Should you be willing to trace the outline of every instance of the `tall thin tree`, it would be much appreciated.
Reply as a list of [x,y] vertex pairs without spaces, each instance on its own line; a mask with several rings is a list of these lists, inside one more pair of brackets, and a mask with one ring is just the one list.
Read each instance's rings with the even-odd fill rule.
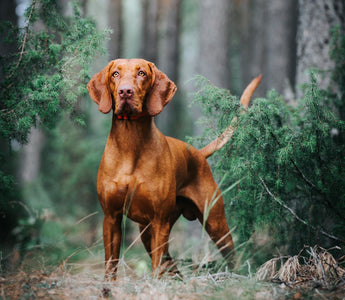
[[160,11],[161,1],[157,0],[142,0],[142,30],[141,37],[140,56],[143,58],[153,62],[156,62],[158,58],[158,27],[159,17]]
[[[327,71],[334,68],[334,63],[329,59],[330,41],[330,32],[331,28],[337,25],[341,27],[343,33],[345,29],[345,4],[343,0],[317,0],[313,1],[303,0],[299,0],[299,16],[297,42],[297,68],[296,81],[298,96],[301,96],[301,90],[298,88],[304,83],[309,82],[308,69],[313,68],[317,68],[323,71]],[[325,76],[319,79],[320,88],[327,88],[329,84],[330,76]]]
[[108,10],[107,14],[109,27],[113,30],[111,37],[108,43],[108,50],[109,60],[119,58],[122,54],[122,17],[122,0],[110,0],[108,4]]
[[218,0],[216,5],[214,0],[202,0],[200,4],[201,5],[200,20],[200,73],[205,76],[216,85],[223,88],[229,88],[230,84],[230,75],[229,66],[230,68],[229,53],[230,25],[230,1],[226,0]]
[[[158,62],[159,66],[168,76],[172,80],[178,85],[179,78],[178,74],[179,70],[180,38],[180,34],[181,0],[164,0],[162,6],[161,33],[162,38],[160,42],[162,51],[159,52],[159,57]],[[182,103],[181,97],[179,97],[180,93],[178,92],[174,99],[165,109],[162,114],[158,119],[158,125],[166,134],[176,136],[183,136],[182,131],[183,117],[184,113],[181,110],[185,104]]]

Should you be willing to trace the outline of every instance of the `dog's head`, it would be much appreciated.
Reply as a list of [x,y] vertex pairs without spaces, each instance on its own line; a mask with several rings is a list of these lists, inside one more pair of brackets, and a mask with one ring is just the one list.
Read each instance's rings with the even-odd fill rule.
[[176,85],[152,63],[142,59],[118,59],[111,62],[101,71],[93,76],[87,86],[90,96],[93,101],[97,103],[101,112],[108,113],[113,107],[115,115],[138,115],[142,113],[147,112],[150,116],[154,116],[160,113],[166,105],[170,102],[176,91]]

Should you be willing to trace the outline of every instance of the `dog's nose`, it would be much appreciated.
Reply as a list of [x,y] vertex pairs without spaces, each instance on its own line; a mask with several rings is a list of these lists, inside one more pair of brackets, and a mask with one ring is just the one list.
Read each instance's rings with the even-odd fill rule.
[[128,98],[132,97],[134,93],[133,88],[129,85],[122,85],[124,86],[120,86],[118,90],[118,93],[121,98]]

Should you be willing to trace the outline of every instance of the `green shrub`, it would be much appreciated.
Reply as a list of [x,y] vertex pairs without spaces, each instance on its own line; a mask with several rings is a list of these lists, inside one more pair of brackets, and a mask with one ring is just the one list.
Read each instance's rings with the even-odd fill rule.
[[14,163],[16,157],[12,150],[13,141],[26,144],[31,127],[38,126],[51,129],[55,127],[63,117],[68,117],[78,124],[84,124],[81,106],[82,97],[87,94],[86,85],[89,79],[89,69],[95,56],[105,52],[103,43],[108,35],[107,31],[99,33],[93,20],[82,16],[77,4],[73,3],[73,14],[64,17],[55,0],[34,0],[26,12],[26,23],[25,28],[19,28],[10,24],[1,24],[1,34],[4,43],[14,46],[19,51],[0,56],[0,139],[1,143],[0,152],[0,198],[1,231],[7,234],[5,241],[9,242],[8,233],[20,235],[26,235],[20,241],[30,240],[30,235],[35,235],[37,222],[30,229],[29,214],[27,210],[19,209],[25,205],[26,200],[16,186],[13,174],[16,167]]
[[[335,29],[332,56],[336,61],[332,86],[327,90],[322,90],[318,87],[316,74],[310,72],[310,83],[304,86],[304,97],[298,100],[297,108],[286,105],[283,98],[273,91],[269,92],[266,98],[254,99],[251,107],[243,114],[239,113],[239,99],[199,78],[198,83],[199,90],[194,98],[203,105],[209,129],[206,135],[216,137],[226,128],[234,117],[239,116],[235,132],[230,142],[216,154],[213,162],[215,173],[220,177],[228,174],[224,188],[243,178],[236,188],[225,195],[226,211],[230,227],[234,228],[238,246],[245,242],[245,257],[251,257],[255,264],[259,264],[274,252],[275,246],[282,252],[296,253],[305,244],[327,246],[344,244],[345,228],[345,159],[344,86],[345,70],[344,66],[345,38]],[[262,256],[257,252],[260,247]]]

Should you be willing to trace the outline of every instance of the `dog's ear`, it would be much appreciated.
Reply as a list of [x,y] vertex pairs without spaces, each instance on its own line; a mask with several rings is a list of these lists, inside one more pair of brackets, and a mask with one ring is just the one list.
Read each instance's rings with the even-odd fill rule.
[[98,104],[99,111],[105,114],[109,112],[112,108],[112,100],[111,93],[109,87],[109,71],[115,61],[111,61],[103,70],[93,76],[87,85],[87,88],[90,96],[93,101]]
[[163,110],[164,106],[170,102],[173,97],[175,93],[177,88],[175,84],[165,74],[159,70],[157,68],[153,63],[149,63],[152,70],[153,81],[151,90],[148,95],[146,101],[146,107],[148,112],[150,116],[155,116],[159,114]]

